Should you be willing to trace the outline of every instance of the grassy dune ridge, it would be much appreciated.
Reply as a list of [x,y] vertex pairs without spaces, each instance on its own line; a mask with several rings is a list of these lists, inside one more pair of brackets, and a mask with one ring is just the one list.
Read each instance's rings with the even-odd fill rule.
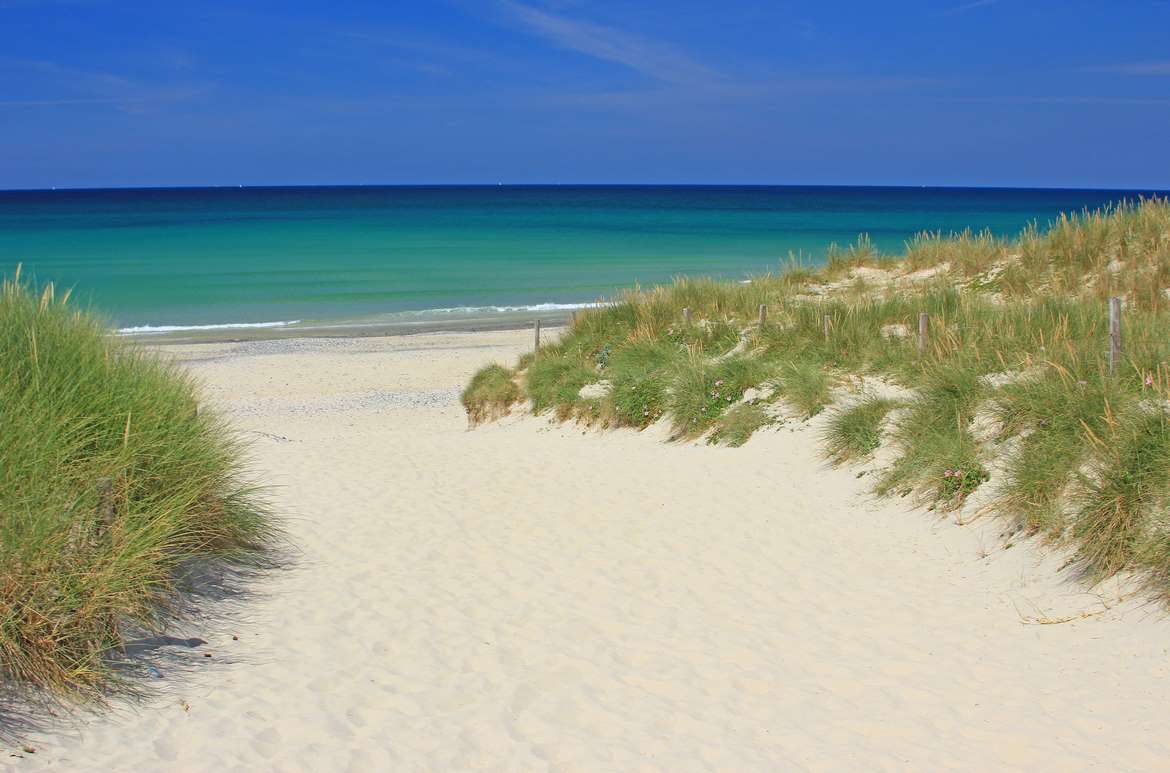
[[0,677],[10,684],[41,687],[43,693],[98,699],[106,689],[128,686],[113,662],[130,630],[158,630],[176,609],[176,571],[193,560],[211,558],[251,562],[274,537],[274,529],[259,499],[240,478],[240,450],[225,426],[210,413],[195,411],[195,386],[184,372],[110,336],[100,321],[72,307],[48,285],[38,295],[18,277],[0,287]]
[[[831,410],[823,437],[827,459],[846,464],[888,450],[874,487],[879,495],[910,495],[929,508],[952,511],[985,486],[997,511],[1019,529],[1073,545],[1084,575],[1095,580],[1123,571],[1139,571],[1157,593],[1170,595],[1170,355],[1170,200],[1150,199],[1062,217],[1043,230],[1032,226],[1010,241],[985,233],[923,234],[908,242],[904,256],[879,255],[865,236],[846,249],[833,248],[824,267],[797,266],[744,283],[682,278],[668,286],[625,292],[610,305],[580,313],[560,340],[520,359],[513,369],[492,365],[494,389],[470,387],[463,400],[473,422],[502,414],[524,397],[533,411],[599,426],[644,427],[663,418],[676,436],[738,445],[766,424]],[[1108,369],[1108,297],[1123,298],[1124,356],[1113,374]],[[929,346],[918,351],[918,313],[929,313]],[[759,306],[768,308],[765,324],[758,323]]]

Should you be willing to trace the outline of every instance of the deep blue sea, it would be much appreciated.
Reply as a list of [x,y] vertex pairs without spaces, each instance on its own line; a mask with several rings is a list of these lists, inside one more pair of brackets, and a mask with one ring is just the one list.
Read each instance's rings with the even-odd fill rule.
[[76,190],[0,192],[0,273],[9,274],[18,262],[38,280],[74,288],[74,295],[102,311],[117,327],[159,330],[213,326],[273,325],[312,328],[336,326],[404,327],[558,311],[605,298],[622,286],[659,284],[682,274],[740,279],[780,269],[794,254],[807,261],[821,261],[832,242],[843,246],[866,232],[883,251],[897,252],[916,231],[986,230],[1012,236],[1032,220],[1042,226],[1061,212],[1093,208],[1151,192],[1134,191],[756,186],[414,186]]

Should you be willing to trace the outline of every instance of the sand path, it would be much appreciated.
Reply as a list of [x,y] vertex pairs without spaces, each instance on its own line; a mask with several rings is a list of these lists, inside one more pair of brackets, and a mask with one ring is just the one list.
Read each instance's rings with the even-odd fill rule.
[[1021,614],[1064,615],[1096,603],[1026,544],[995,552],[990,529],[962,528],[866,498],[854,472],[827,470],[816,458],[815,426],[764,433],[739,450],[663,443],[652,431],[596,433],[520,417],[468,432],[456,395],[469,373],[489,359],[508,361],[530,341],[521,331],[382,339],[184,347],[177,352],[206,381],[208,397],[254,437],[256,469],[270,483],[299,553],[290,566],[253,584],[254,597],[220,604],[186,631],[209,642],[194,650],[170,647],[176,666],[146,706],[36,737],[37,754],[0,760],[14,769],[178,771],[496,769],[530,770],[1013,769],[1153,769],[1170,765],[1170,624],[1152,611],[1126,604],[1092,618],[1056,625],[1026,625]]

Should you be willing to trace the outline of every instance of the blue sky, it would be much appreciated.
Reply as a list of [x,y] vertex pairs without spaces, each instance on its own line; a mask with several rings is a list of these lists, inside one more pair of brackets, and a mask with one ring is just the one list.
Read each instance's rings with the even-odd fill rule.
[[0,187],[242,184],[640,182],[1170,187],[1170,3],[1166,0],[988,0],[853,2],[450,0],[446,2],[119,2],[96,0],[0,0]]

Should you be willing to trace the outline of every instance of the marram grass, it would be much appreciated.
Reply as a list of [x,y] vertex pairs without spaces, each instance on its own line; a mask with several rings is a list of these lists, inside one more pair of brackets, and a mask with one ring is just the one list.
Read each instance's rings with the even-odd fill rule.
[[0,677],[11,685],[40,688],[41,694],[98,699],[108,690],[127,686],[113,662],[129,630],[158,630],[177,607],[176,572],[193,561],[208,558],[250,563],[275,538],[274,528],[260,500],[241,478],[240,450],[225,426],[208,412],[195,413],[195,387],[184,372],[110,336],[99,321],[72,306],[49,285],[36,295],[18,272],[0,288]]
[[714,430],[708,436],[708,443],[738,447],[747,442],[756,431],[763,427],[775,424],[778,420],[769,414],[765,407],[756,402],[739,404],[723,414],[716,423]]
[[[865,236],[844,250],[835,248],[819,270],[795,261],[781,272],[738,283],[682,278],[667,286],[623,292],[613,304],[581,313],[559,341],[521,359],[517,372],[497,381],[497,413],[522,395],[535,412],[607,426],[644,427],[659,420],[668,421],[676,438],[707,437],[709,441],[741,445],[768,417],[760,404],[742,401],[746,388],[760,386],[807,418],[832,405],[839,386],[858,376],[883,380],[910,395],[896,403],[876,398],[831,413],[823,436],[827,456],[840,464],[865,457],[889,443],[892,461],[875,476],[877,494],[908,495],[937,510],[959,509],[974,491],[991,486],[992,500],[1011,525],[1071,545],[1087,578],[1098,579],[1122,571],[1142,572],[1156,592],[1170,598],[1170,201],[1151,199],[1061,217],[1046,228],[1030,227],[1013,240],[984,233],[922,234],[909,242],[904,256],[881,255]],[[1108,365],[1108,297],[1123,298],[1123,356],[1111,373]],[[924,349],[917,342],[918,317],[929,314]],[[579,390],[586,384],[609,385],[584,401]],[[759,305],[767,305],[766,321],[759,323]]]
[[827,458],[838,463],[861,460],[878,449],[882,440],[882,424],[889,412],[898,406],[897,402],[891,399],[870,395],[852,405],[836,410],[829,419],[822,437]]
[[493,364],[478,371],[462,393],[461,402],[468,414],[471,425],[501,417],[510,409],[512,405],[522,399],[522,392],[513,380],[515,372],[498,364]]

